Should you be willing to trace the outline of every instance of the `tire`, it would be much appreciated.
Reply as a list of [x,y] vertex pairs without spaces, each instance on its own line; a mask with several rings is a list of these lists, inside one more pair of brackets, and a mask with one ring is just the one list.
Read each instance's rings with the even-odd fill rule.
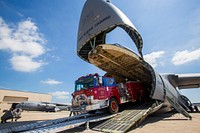
[[118,113],[119,109],[119,105],[117,100],[115,99],[117,98],[111,98],[109,102],[109,105],[108,110],[110,114],[114,114]]
[[182,95],[181,94],[181,98],[184,100],[187,107],[186,109],[183,105],[182,107],[187,110],[188,107],[189,111],[193,112],[192,103],[191,102],[186,96]]

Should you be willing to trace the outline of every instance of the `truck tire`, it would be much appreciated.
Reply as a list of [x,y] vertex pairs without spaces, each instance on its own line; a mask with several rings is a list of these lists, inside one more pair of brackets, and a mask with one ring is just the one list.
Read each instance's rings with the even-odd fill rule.
[[109,105],[108,110],[110,114],[114,114],[118,113],[119,109],[119,105],[117,100],[115,99],[117,98],[111,98],[109,102]]

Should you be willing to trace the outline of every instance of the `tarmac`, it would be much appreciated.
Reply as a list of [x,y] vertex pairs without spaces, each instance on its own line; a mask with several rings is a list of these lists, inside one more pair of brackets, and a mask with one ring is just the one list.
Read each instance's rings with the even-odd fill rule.
[[[160,114],[156,113],[151,115],[147,117],[147,119],[142,122],[138,127],[134,127],[128,131],[131,133],[161,133],[159,132],[166,133],[200,133],[200,113],[190,113],[191,117],[192,115],[192,120],[189,120],[179,113],[169,112],[170,113]],[[54,113],[54,112],[49,113],[45,112],[24,112],[26,111],[22,112],[22,118],[20,119],[16,122],[11,122],[9,119],[8,123],[1,123],[0,125],[0,129],[8,128],[8,127],[21,125],[23,124],[32,123],[38,121],[53,119],[66,117],[70,115],[68,111],[58,112]],[[74,132],[86,132],[91,133],[89,132],[98,133],[95,131],[89,130],[85,130],[85,125],[82,126],[74,129],[64,131],[61,133]],[[99,123],[95,123],[90,125],[93,127]]]

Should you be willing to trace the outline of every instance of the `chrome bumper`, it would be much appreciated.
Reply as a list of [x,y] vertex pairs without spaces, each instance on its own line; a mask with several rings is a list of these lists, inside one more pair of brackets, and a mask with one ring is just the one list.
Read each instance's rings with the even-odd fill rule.
[[88,111],[102,109],[108,107],[109,103],[108,100],[104,100],[100,101],[97,101],[99,102],[94,104],[88,105],[86,105],[85,110]]
[[101,109],[105,108],[109,106],[109,104],[108,100],[104,100],[100,101],[96,102],[98,103],[94,103],[90,105],[82,105],[78,107],[73,107],[72,106],[71,111],[89,111]]

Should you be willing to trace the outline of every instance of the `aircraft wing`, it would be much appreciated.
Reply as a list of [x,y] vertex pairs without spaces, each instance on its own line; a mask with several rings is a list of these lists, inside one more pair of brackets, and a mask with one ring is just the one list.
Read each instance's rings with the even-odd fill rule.
[[179,89],[183,89],[196,88],[200,88],[200,73],[194,73],[192,74],[171,74],[167,76],[170,82],[174,87],[178,87]]

